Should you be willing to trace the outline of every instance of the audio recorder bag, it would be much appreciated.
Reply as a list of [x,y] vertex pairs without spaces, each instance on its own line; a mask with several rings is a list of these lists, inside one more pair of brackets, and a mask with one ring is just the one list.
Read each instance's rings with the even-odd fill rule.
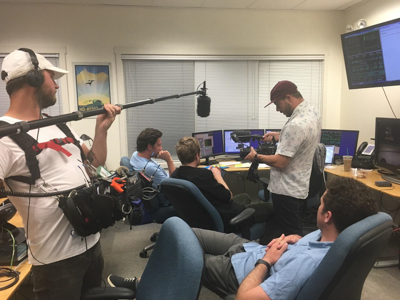
[[[115,224],[115,221],[121,220],[124,216],[122,203],[124,199],[120,199],[110,194],[104,194],[100,192],[99,184],[95,184],[90,187],[75,191],[67,197],[60,197],[59,206],[73,227],[75,234],[84,237],[98,232]],[[123,198],[125,195],[121,195]]]

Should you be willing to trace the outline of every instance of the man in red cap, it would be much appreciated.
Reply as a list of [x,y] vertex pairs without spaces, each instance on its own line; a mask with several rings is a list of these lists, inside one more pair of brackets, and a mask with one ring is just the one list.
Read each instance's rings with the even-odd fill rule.
[[264,135],[264,141],[272,141],[272,137],[279,143],[275,155],[264,155],[258,154],[252,147],[250,153],[245,159],[252,161],[257,161],[268,164],[271,168],[269,187],[276,217],[267,224],[267,229],[266,233],[260,240],[261,243],[268,243],[271,239],[277,237],[282,231],[285,235],[292,234],[302,235],[301,212],[303,205],[303,201],[308,197],[309,183],[314,153],[318,142],[319,133],[321,129],[320,112],[305,101],[294,83],[289,81],[279,81],[271,91],[271,102],[266,105],[275,104],[277,111],[282,113],[289,118],[280,132],[271,132]]

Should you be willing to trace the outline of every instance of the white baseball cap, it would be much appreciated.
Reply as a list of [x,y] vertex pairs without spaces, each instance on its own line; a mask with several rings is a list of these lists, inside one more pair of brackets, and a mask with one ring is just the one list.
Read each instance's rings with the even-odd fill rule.
[[[3,60],[1,71],[1,77],[5,83],[13,79],[26,75],[30,70],[34,70],[35,68],[31,60],[31,57],[29,53],[21,50],[15,50],[6,56]],[[35,53],[36,56],[39,63],[39,70],[49,70],[54,72],[54,79],[58,79],[64,75],[68,73],[68,71],[54,66],[43,56],[39,54]]]

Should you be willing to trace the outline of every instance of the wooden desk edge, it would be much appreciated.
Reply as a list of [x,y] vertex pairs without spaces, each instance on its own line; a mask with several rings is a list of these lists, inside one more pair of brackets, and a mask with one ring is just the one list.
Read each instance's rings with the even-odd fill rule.
[[[29,274],[31,270],[32,265],[29,262],[27,258],[26,260],[22,262],[22,263],[16,271],[20,272],[18,282],[13,286],[5,290],[1,291],[0,292],[0,299],[9,299],[15,292]],[[9,221],[9,223],[17,227],[23,227],[22,219],[18,212],[17,212],[15,216]],[[8,198],[2,198],[1,200],[0,198],[0,203],[1,203]],[[17,266],[14,265],[13,268],[15,270]],[[9,265],[7,266],[0,266],[3,267],[9,267]],[[0,285],[0,287],[4,286],[6,285]]]
[[359,181],[365,184],[370,188],[372,189],[394,197],[400,198],[400,185],[394,184],[392,184],[392,187],[379,187],[375,185],[375,181],[379,181],[383,180],[380,173],[375,169],[370,171],[367,171],[368,173],[366,178],[357,178],[353,176],[351,172],[344,172],[343,168],[343,164],[333,169],[331,168],[325,168],[325,172],[336,176],[349,177]]

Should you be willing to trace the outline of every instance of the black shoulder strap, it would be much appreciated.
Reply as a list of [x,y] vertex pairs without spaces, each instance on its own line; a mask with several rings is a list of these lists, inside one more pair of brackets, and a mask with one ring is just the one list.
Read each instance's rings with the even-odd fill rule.
[[[25,152],[26,162],[31,175],[30,177],[22,176],[11,176],[6,179],[11,179],[29,184],[34,184],[36,180],[40,178],[40,174],[39,163],[36,157],[41,151],[41,150],[34,146],[38,144],[36,140],[27,133],[22,133],[18,134],[8,136]],[[81,146],[79,142],[72,133],[68,126],[64,123],[56,125],[66,136],[72,138],[75,144],[80,150],[82,161],[83,163],[86,159],[86,157]],[[4,121],[0,121],[0,125],[8,125],[10,124]],[[36,148],[37,152],[33,149]]]
[[[11,176],[6,179],[11,179],[29,184],[34,184],[37,179],[40,178],[40,174],[39,165],[36,155],[40,153],[40,151],[34,151],[33,146],[37,144],[36,140],[28,134],[23,132],[23,133],[11,135],[9,136],[25,153],[26,160],[28,168],[31,174],[31,177],[21,176]],[[0,120],[0,125],[9,125],[9,123]]]
[[79,142],[72,133],[68,126],[64,123],[60,123],[62,124],[56,124],[57,127],[68,137],[72,138],[74,142],[74,143],[80,150],[82,161],[83,163],[86,159],[86,157],[81,146]]

